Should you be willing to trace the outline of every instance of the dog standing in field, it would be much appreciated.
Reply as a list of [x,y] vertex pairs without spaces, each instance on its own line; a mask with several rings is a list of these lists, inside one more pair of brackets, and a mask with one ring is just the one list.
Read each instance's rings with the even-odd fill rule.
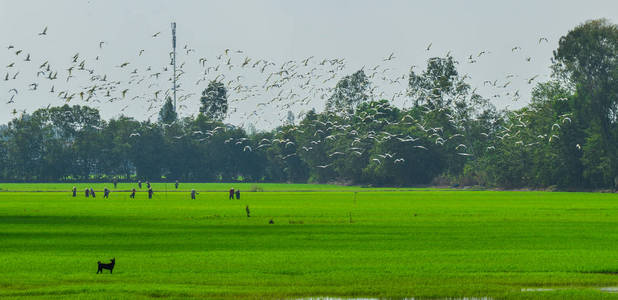
[[97,274],[102,273],[103,269],[107,269],[110,270],[110,274],[112,274],[115,263],[115,258],[112,258],[110,263],[109,264],[101,263],[101,261],[98,261],[98,269]]

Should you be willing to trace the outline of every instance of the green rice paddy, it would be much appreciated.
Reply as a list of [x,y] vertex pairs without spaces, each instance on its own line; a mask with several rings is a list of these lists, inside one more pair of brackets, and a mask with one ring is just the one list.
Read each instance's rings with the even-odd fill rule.
[[[0,298],[81,298],[85,299],[136,298],[306,298],[329,297],[352,298],[524,298],[585,299],[618,298],[618,194],[371,189],[325,185],[258,184],[263,192],[242,192],[241,200],[228,200],[225,190],[234,187],[249,191],[254,184],[181,184],[181,190],[176,192],[171,184],[154,184],[155,196],[149,201],[143,188],[133,200],[126,191],[135,185],[121,182],[108,199],[83,197],[83,188],[91,186],[98,189],[112,184],[78,184],[78,197],[72,198],[69,191],[73,184],[0,184]],[[97,261],[106,261],[116,258],[114,273],[96,274]],[[192,201],[187,191],[193,188],[203,191]],[[251,218],[246,216],[245,205],[250,206]]]

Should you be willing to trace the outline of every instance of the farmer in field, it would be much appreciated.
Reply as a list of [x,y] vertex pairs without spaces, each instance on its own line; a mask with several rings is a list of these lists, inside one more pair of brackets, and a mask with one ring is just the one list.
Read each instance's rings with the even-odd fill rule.
[[135,198],[136,190],[135,188],[132,188],[132,191],[130,195],[130,198],[134,199]]
[[230,201],[232,199],[234,199],[234,188],[231,188],[229,191],[229,197]]
[[246,205],[246,208],[245,208],[248,219],[250,216],[250,210],[248,205]]
[[149,181],[148,182],[147,180],[146,185],[149,190],[151,187],[151,185]]
[[142,184],[141,180],[138,180],[138,188],[141,189],[142,188]]
[[114,177],[113,181],[114,189],[118,188],[117,187],[118,181],[116,177]]
[[87,187],[85,190],[85,197],[88,198],[89,196],[90,191],[89,190]]
[[104,193],[103,197],[106,198],[108,198],[110,193],[110,191],[106,186],[104,189]]
[[240,199],[240,193],[239,189],[236,189],[235,193],[236,199]]
[[72,197],[76,197],[77,191],[76,187],[74,186],[73,185],[72,192]]
[[152,199],[153,193],[153,192],[152,188],[149,188],[148,191],[148,198],[151,199]]
[[200,194],[198,193],[197,193],[195,189],[192,189],[191,192],[191,199],[194,200],[196,199],[196,194]]
[[179,181],[177,179],[175,182],[175,189],[178,189],[179,185]]
[[95,194],[95,192],[93,188],[90,188],[90,193],[94,199],[96,197]]

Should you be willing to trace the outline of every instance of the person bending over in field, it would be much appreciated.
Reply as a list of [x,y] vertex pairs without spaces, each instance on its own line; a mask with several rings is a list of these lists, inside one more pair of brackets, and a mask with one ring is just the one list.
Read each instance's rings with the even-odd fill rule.
[[93,188],[90,188],[90,192],[93,198],[97,197],[95,196],[95,192]]
[[72,197],[76,197],[77,193],[77,190],[75,186],[73,186],[72,191]]
[[151,185],[149,181],[148,182],[147,180],[146,185],[149,190],[151,187]]
[[230,201],[232,199],[234,199],[234,188],[231,188],[229,191],[229,197]]
[[89,196],[90,191],[87,187],[85,190],[85,197],[88,198]]
[[246,212],[248,219],[250,216],[250,210],[248,205],[246,205],[246,210],[245,208]]
[[108,198],[110,193],[110,190],[105,187],[104,189],[104,193],[103,197],[106,198]]
[[149,188],[148,191],[148,198],[151,199],[152,199],[153,193],[153,192],[152,188]]
[[191,192],[191,199],[194,200],[196,199],[196,194],[200,194],[194,189],[192,189]]
[[130,198],[134,199],[135,198],[136,190],[135,188],[132,188],[132,191],[130,195]]

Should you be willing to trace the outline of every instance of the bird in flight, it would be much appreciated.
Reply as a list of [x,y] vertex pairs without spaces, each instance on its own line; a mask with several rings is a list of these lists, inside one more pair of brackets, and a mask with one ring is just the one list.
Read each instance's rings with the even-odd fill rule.
[[392,53],[387,57],[382,60],[384,61],[389,61],[395,58],[394,53]]
[[47,25],[43,30],[42,32],[38,33],[39,36],[48,34],[46,33],[48,28]]
[[158,32],[154,34],[153,33],[152,37],[155,38],[159,36],[161,32]]

